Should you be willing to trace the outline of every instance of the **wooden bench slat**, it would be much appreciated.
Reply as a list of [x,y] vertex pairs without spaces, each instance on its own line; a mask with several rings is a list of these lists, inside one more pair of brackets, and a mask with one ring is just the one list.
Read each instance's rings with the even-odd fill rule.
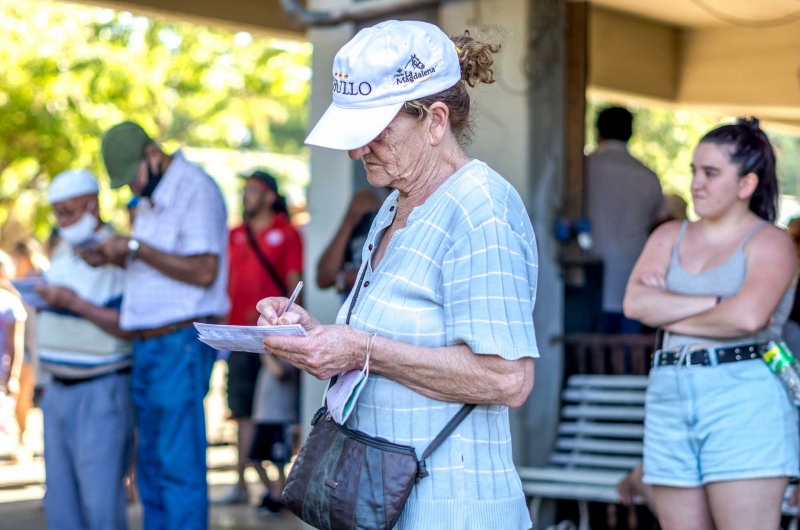
[[611,404],[632,404],[643,405],[645,401],[645,396],[643,392],[639,391],[599,390],[594,390],[581,388],[579,389],[568,389],[562,392],[562,399],[566,402],[600,403]]
[[620,456],[593,455],[583,454],[555,453],[550,457],[551,463],[573,466],[581,466],[598,468],[617,469],[627,472],[631,470],[641,462],[641,458]]
[[569,405],[562,408],[562,418],[575,419],[610,420],[644,421],[644,416],[645,412],[644,407],[604,406],[591,405]]
[[641,423],[637,424],[620,424],[608,423],[586,422],[560,422],[558,429],[559,434],[564,434],[594,436],[608,438],[633,438],[641,440],[644,434],[644,427]]
[[593,502],[618,503],[618,495],[615,487],[572,484],[542,483],[523,482],[523,490],[525,494],[529,496],[556,499],[581,500]]
[[624,477],[626,473],[622,471],[599,471],[595,469],[579,469],[549,468],[536,468],[522,467],[517,470],[522,481],[555,482],[607,486],[616,487],[619,481]]
[[632,455],[641,457],[643,450],[643,442],[638,442],[614,440],[610,441],[589,439],[571,438],[559,438],[556,443],[557,449],[579,451],[603,454],[616,455]]
[[566,386],[569,388],[574,387],[599,387],[621,389],[639,389],[644,390],[647,386],[647,376],[627,375],[573,375],[568,378]]

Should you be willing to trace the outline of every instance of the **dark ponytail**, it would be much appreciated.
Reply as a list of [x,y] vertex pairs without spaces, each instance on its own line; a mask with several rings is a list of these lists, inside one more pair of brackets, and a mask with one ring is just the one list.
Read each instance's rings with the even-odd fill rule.
[[727,145],[733,148],[730,159],[734,164],[738,165],[740,178],[752,173],[758,177],[758,184],[750,200],[749,209],[758,216],[772,223],[777,219],[778,197],[779,193],[776,171],[776,158],[773,148],[766,135],[761,129],[757,118],[738,118],[736,123],[719,127],[709,132],[701,139],[701,143],[711,143],[717,145]]

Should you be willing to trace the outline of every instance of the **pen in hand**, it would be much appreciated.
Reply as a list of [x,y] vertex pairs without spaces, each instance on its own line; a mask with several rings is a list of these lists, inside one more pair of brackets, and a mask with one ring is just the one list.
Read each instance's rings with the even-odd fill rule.
[[304,284],[301,280],[297,285],[288,301],[288,302],[284,309],[279,318],[289,311],[289,310],[296,300]]

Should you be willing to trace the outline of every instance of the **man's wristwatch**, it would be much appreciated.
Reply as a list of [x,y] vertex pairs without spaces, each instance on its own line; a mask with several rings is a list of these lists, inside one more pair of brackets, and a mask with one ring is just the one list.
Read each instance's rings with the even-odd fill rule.
[[128,250],[128,261],[132,261],[135,257],[138,251],[141,243],[137,240],[132,238],[129,239],[127,244]]

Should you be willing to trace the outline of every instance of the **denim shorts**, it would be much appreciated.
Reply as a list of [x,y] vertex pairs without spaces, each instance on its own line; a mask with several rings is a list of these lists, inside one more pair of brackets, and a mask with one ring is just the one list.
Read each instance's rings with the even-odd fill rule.
[[712,482],[777,477],[797,477],[800,473],[800,435],[797,409],[790,401],[786,390],[761,359],[756,359],[701,367],[675,366],[656,367],[650,372],[647,391],[644,445],[644,483],[677,487],[696,487]]

